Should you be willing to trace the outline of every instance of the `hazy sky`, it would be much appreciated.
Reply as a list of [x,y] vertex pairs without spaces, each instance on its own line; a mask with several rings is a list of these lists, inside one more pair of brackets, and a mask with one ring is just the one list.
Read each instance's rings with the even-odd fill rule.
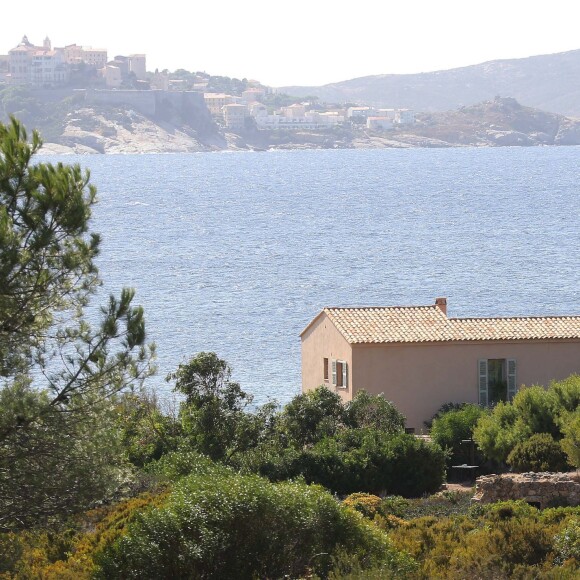
[[574,0],[403,0],[396,2],[362,0],[341,3],[327,0],[294,0],[287,2],[256,0],[163,1],[147,3],[142,0],[98,0],[91,2],[56,0],[4,1],[1,10],[3,29],[0,39],[0,54],[6,54],[26,34],[31,42],[39,45],[47,34],[55,47],[73,43],[107,48],[110,58],[117,54],[146,53],[148,71],[157,68],[200,70],[213,74],[257,79],[268,85],[317,85],[373,74],[422,72],[452,68],[503,58],[514,58],[579,49],[578,21],[580,4]]

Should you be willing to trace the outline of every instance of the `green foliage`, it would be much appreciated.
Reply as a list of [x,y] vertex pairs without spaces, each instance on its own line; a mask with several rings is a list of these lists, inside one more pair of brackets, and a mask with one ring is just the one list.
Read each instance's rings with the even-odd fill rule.
[[247,425],[249,430],[253,426],[243,411],[252,402],[252,397],[243,391],[238,383],[231,380],[231,369],[227,363],[212,352],[201,352],[186,363],[179,365],[178,370],[167,377],[168,381],[175,380],[174,390],[187,396],[180,411],[184,434],[189,438],[191,445],[200,452],[220,461],[226,459],[237,449],[237,444],[245,439],[243,425]]
[[580,469],[580,409],[576,409],[575,413],[562,413],[560,422],[562,431],[564,437],[560,442],[562,449],[566,453],[569,463],[578,469]]
[[393,527],[389,534],[396,548],[406,551],[418,561],[420,566],[415,578],[438,578],[461,579],[469,577],[486,579],[505,578],[572,578],[580,571],[576,562],[570,560],[568,568],[553,567],[559,550],[557,538],[564,537],[563,532],[577,516],[577,509],[546,510],[541,512],[522,502],[503,502],[479,507],[469,515],[439,518],[425,517],[409,521],[406,525]]
[[460,443],[464,440],[468,440],[472,437],[474,427],[485,412],[482,408],[476,405],[466,404],[460,407],[441,413],[433,420],[430,434],[434,442],[443,448],[451,450],[450,463],[468,463],[470,460],[469,453],[470,451],[467,445]]
[[224,93],[236,96],[241,96],[242,92],[248,88],[248,83],[246,79],[238,80],[240,79],[221,76],[215,76],[211,75],[208,80],[208,84],[206,90],[207,92]]
[[162,412],[154,395],[141,390],[140,394],[132,393],[124,393],[116,402],[116,411],[118,428],[120,429],[122,445],[128,455],[129,461],[137,467],[142,467],[148,463],[159,458],[177,447],[181,432],[180,424],[171,416]]
[[488,458],[502,463],[506,462],[510,453],[519,443],[523,443],[532,435],[542,433],[549,434],[558,442],[563,436],[562,428],[565,423],[563,419],[568,413],[575,412],[580,402],[580,375],[573,375],[565,380],[552,382],[548,389],[536,386],[522,389],[516,395],[511,403],[499,403],[489,415],[482,416],[474,430],[474,438],[483,454]]
[[536,471],[536,472],[557,471],[567,471],[569,468],[565,455],[559,443],[548,433],[538,433],[533,435],[528,439],[517,444],[510,453],[507,459],[507,463],[517,472]]
[[320,484],[337,493],[346,494],[362,491],[375,494],[388,493],[414,496],[439,489],[444,477],[444,454],[440,447],[406,434],[393,435],[372,429],[351,429],[342,431],[333,437],[326,437],[314,445],[300,450],[275,446],[263,446],[247,454],[240,466],[246,470],[253,470],[273,480],[280,480],[302,475],[307,482]]
[[215,463],[210,459],[194,451],[188,450],[181,450],[168,453],[156,461],[147,466],[147,472],[161,477],[172,482],[175,482],[186,476],[193,475],[197,475],[218,474],[225,475],[234,473],[232,469],[223,465]]
[[330,495],[318,488],[294,482],[271,484],[256,476],[223,475],[211,474],[186,477],[178,483],[166,507],[146,513],[130,526],[129,533],[103,552],[99,559],[101,569],[98,578],[213,578],[298,577],[312,570],[324,573],[330,565],[329,558],[321,558],[320,554],[335,555],[340,549],[359,557],[367,567],[388,560],[394,567],[406,561],[390,548],[386,537],[363,522],[360,516],[340,506]]
[[509,453],[517,443],[524,440],[532,434],[529,428],[521,419],[515,407],[510,403],[499,402],[490,414],[484,414],[479,420],[473,432],[473,437],[482,453],[488,458],[500,462],[505,462]]
[[371,395],[361,389],[346,406],[346,411],[345,420],[348,426],[352,428],[372,428],[387,433],[395,434],[404,432],[405,418],[396,408],[392,402],[386,400],[383,395]]
[[29,142],[23,126],[13,118],[8,126],[0,125],[0,327],[0,459],[0,529],[9,530],[49,520],[88,506],[110,495],[127,476],[127,466],[112,419],[111,397],[149,374],[152,350],[145,346],[145,326],[142,308],[132,306],[134,290],[124,289],[119,298],[110,297],[108,305],[102,308],[100,325],[94,327],[83,318],[83,308],[100,282],[94,260],[98,253],[99,236],[88,231],[91,209],[96,199],[96,191],[78,165],[31,163],[42,144],[36,131]]
[[69,525],[57,529],[24,531],[17,534],[13,533],[0,534],[0,578],[42,578],[46,580],[89,580],[98,569],[94,561],[94,555],[123,535],[129,522],[133,521],[138,514],[163,504],[167,496],[166,491],[155,494],[144,494],[111,506],[90,511],[69,522]]
[[460,403],[448,402],[441,405],[441,406],[431,419],[424,422],[425,427],[430,430],[432,426],[434,420],[451,411],[459,410],[469,403]]
[[561,565],[565,564],[570,567],[574,566],[580,568],[580,519],[576,518],[571,520],[554,538],[554,551],[556,555],[555,562]]
[[330,391],[326,386],[321,386],[313,390],[296,396],[284,407],[280,420],[280,428],[285,434],[289,444],[300,448],[306,445],[315,443],[328,436],[334,436],[345,423],[345,410],[340,397],[337,393]]
[[343,500],[343,505],[357,511],[367,518],[372,519],[379,513],[382,503],[381,498],[375,495],[364,493],[352,493]]

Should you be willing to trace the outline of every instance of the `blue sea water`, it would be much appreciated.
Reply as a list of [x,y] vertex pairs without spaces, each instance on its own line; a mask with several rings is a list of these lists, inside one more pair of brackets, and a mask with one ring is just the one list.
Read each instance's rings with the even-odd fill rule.
[[546,148],[277,151],[257,153],[205,153],[181,155],[116,155],[61,158],[89,168],[99,195],[92,226],[104,237],[98,264],[104,283],[104,292],[118,292],[123,285],[137,288],[137,302],[145,306],[149,338],[157,343],[159,374],[150,384],[168,392],[164,377],[186,358],[202,350],[213,350],[232,364],[235,379],[261,403],[272,397],[284,404],[300,389],[300,332],[325,305],[430,305],[437,296],[447,296],[450,316],[484,316],[580,314],[580,147]]

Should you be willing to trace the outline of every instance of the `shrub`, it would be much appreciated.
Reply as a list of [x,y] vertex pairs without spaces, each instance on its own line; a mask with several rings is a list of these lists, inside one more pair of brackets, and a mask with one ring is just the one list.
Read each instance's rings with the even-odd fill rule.
[[522,472],[527,471],[543,472],[546,471],[566,471],[569,467],[566,456],[559,443],[554,440],[552,436],[547,433],[540,433],[531,436],[530,438],[517,444],[510,453],[507,459],[507,463],[516,471]]
[[[474,438],[480,449],[487,458],[503,463],[507,460],[508,456],[517,444],[522,443],[532,435],[542,433],[550,434],[556,441],[562,440],[563,432],[568,422],[566,419],[576,412],[580,403],[580,375],[573,375],[563,381],[552,381],[548,389],[537,386],[522,389],[515,396],[511,403],[499,403],[490,414],[481,417],[474,431]],[[572,435],[572,446],[575,439]]]
[[510,452],[517,443],[524,440],[531,435],[531,430],[520,418],[517,410],[509,403],[499,402],[491,413],[482,415],[474,428],[473,437],[480,450],[487,458],[501,463],[505,462]]
[[578,469],[580,469],[580,409],[578,409],[573,413],[566,413],[561,416],[561,427],[564,437],[560,442],[563,451],[566,453],[569,463]]
[[361,429],[345,431],[333,438],[327,438],[302,453],[296,463],[297,474],[302,474],[308,482],[319,483],[340,494],[363,492],[378,494],[388,493],[412,497],[437,490],[442,484],[444,477],[444,454],[440,447],[407,434],[390,435],[374,430]]
[[176,481],[185,476],[193,474],[202,475],[213,473],[221,474],[233,472],[230,468],[216,463],[204,456],[194,451],[184,450],[168,453],[157,461],[152,463],[147,466],[147,472],[161,477],[170,481]]
[[340,397],[337,393],[330,391],[326,386],[320,386],[314,390],[295,396],[284,408],[281,414],[281,423],[280,427],[286,437],[289,444],[299,447],[319,441],[325,437],[334,435],[344,423],[345,415],[345,410]]
[[564,564],[580,566],[580,517],[570,521],[566,527],[554,537],[554,542],[555,562],[560,565]]
[[[420,567],[415,578],[441,578],[456,579],[473,578],[494,580],[498,578],[538,578],[565,579],[578,578],[578,561],[570,555],[578,545],[574,521],[578,521],[578,508],[560,508],[541,512],[521,501],[478,506],[467,516],[458,515],[451,518],[425,517],[408,521],[405,525],[393,526],[389,529],[389,536],[398,550],[405,550],[418,561]],[[565,566],[554,567],[555,560]]]
[[342,431],[333,437],[327,437],[310,447],[300,450],[293,448],[284,448],[277,444],[261,446],[236,458],[235,464],[245,473],[256,472],[274,481],[302,476],[309,483],[318,483],[339,494],[348,494],[359,492],[378,494],[386,493],[415,496],[434,491],[440,487],[444,478],[444,453],[440,447],[404,433],[394,435],[371,429],[350,429]]
[[382,501],[380,497],[374,495],[363,493],[353,493],[346,497],[343,502],[343,505],[357,511],[367,518],[372,519],[380,512]]
[[451,450],[450,460],[449,464],[456,463],[465,463],[470,462],[470,450],[466,445],[462,445],[462,440],[467,440],[471,438],[473,434],[473,430],[479,419],[485,412],[482,408],[476,405],[468,404],[464,404],[461,408],[448,411],[441,414],[433,420],[430,434],[434,442],[441,446],[442,448]]
[[355,396],[346,406],[346,421],[348,426],[352,428],[372,428],[384,432],[392,434],[404,432],[405,418],[396,408],[392,402],[386,400],[383,395],[371,395],[362,389]]
[[329,558],[317,557],[323,554],[334,556],[343,551],[368,567],[387,561],[393,570],[408,561],[389,546],[387,537],[367,523],[357,514],[343,507],[320,488],[295,482],[272,484],[257,476],[221,475],[190,475],[179,482],[166,507],[146,513],[131,526],[128,534],[103,551],[98,561],[101,565],[100,578],[153,578],[215,578],[296,577],[312,571],[327,573],[331,563]]
[[93,559],[95,554],[124,534],[128,525],[138,514],[162,505],[166,499],[167,491],[154,494],[143,494],[135,498],[82,514],[66,528],[47,530],[42,529],[26,531],[16,534],[0,534],[0,578],[41,578],[45,580],[89,580],[98,569]]

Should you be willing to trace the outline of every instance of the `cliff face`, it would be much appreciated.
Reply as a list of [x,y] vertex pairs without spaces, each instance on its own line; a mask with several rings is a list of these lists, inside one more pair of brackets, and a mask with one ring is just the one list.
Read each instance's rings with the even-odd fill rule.
[[56,143],[47,143],[43,150],[56,153],[151,153],[204,151],[208,148],[199,141],[194,131],[185,127],[179,129],[170,123],[154,121],[132,110],[127,111],[119,108],[106,112],[89,107],[84,107],[68,115],[61,136]]

